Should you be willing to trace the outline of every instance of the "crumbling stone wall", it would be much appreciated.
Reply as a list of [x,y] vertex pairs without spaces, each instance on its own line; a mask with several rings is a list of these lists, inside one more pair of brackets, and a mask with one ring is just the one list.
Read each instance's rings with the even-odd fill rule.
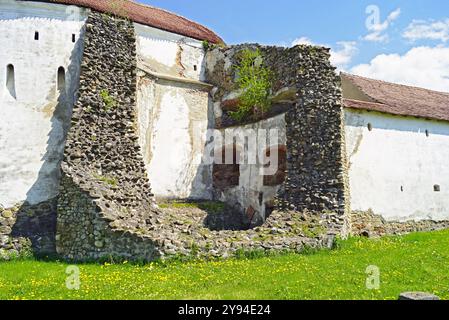
[[404,222],[394,221],[386,221],[381,215],[377,215],[372,211],[370,210],[365,212],[359,211],[352,212],[350,216],[350,233],[354,236],[360,236],[374,238],[389,235],[402,235],[414,232],[426,232],[440,230],[449,229],[449,221],[419,220],[412,220]]
[[[216,87],[212,92],[217,127],[241,126],[248,122],[237,123],[229,117],[228,111],[238,103],[239,92],[235,85],[237,75],[234,67],[238,62],[239,52],[247,48],[260,50],[263,56],[264,63],[274,74],[272,93],[273,108],[264,117],[273,117],[280,114],[285,114],[287,138],[287,149],[286,178],[278,194],[274,209],[301,212],[308,210],[319,213],[327,213],[333,224],[336,233],[346,234],[348,228],[347,215],[349,208],[348,182],[346,171],[347,166],[344,149],[344,134],[342,98],[339,78],[329,61],[329,49],[310,46],[298,46],[291,48],[269,47],[257,45],[240,45],[227,48],[215,48],[207,53],[207,80]],[[262,119],[249,119],[246,121],[259,121]]]
[[56,207],[57,199],[55,198],[35,205],[31,205],[26,202],[21,203],[11,208],[4,208],[0,207],[0,259],[21,255],[31,251],[38,256],[46,256],[55,254],[56,212]]
[[345,235],[347,231],[347,216],[349,209],[349,201],[344,142],[343,108],[341,104],[342,97],[340,84],[340,80],[329,60],[330,55],[328,49],[308,46],[297,46],[282,53],[283,60],[270,55],[272,61],[281,80],[282,86],[288,86],[297,88],[297,99],[293,108],[289,109],[286,114],[288,155],[287,160],[287,178],[278,198],[278,207],[284,210],[326,212],[337,214],[333,216],[336,226]]
[[148,238],[138,236],[158,215],[138,143],[136,112],[136,41],[132,22],[92,11],[86,23],[85,47],[81,70],[79,99],[74,108],[71,128],[68,135],[62,167],[62,178],[58,208],[57,231],[57,252],[65,258],[80,260],[97,259],[106,256],[116,256],[152,260],[155,255],[155,244]]

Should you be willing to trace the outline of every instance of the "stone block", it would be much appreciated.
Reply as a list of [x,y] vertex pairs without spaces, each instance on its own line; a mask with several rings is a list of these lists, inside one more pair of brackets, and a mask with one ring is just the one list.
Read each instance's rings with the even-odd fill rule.
[[399,299],[399,300],[404,301],[437,301],[441,299],[437,296],[430,293],[422,292],[408,292],[400,294]]

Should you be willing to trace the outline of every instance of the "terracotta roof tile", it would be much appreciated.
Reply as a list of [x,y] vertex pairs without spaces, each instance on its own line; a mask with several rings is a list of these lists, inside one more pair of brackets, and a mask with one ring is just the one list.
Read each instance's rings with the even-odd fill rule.
[[90,8],[102,12],[110,12],[120,16],[123,16],[137,23],[150,26],[167,31],[200,40],[206,40],[212,43],[223,43],[223,40],[211,30],[199,24],[173,13],[157,8],[128,0],[24,0],[28,1],[51,2],[60,4],[73,5]]
[[405,116],[413,116],[422,118],[449,121],[449,93],[439,92],[416,87],[401,85],[342,73],[340,77],[349,81],[367,96],[375,101],[371,102],[347,99],[343,100],[344,105],[349,108],[353,108],[370,110]]

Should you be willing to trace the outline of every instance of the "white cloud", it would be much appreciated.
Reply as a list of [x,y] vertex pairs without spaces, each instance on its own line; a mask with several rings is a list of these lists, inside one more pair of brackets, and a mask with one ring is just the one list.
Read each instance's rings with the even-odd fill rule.
[[440,47],[415,47],[403,55],[395,54],[383,54],[376,57],[368,64],[363,64],[353,67],[350,72],[358,75],[381,80],[431,89],[439,91],[449,92],[449,47]]
[[444,42],[449,41],[449,19],[438,21],[429,21],[415,20],[404,30],[403,37],[409,40],[413,41],[426,39],[427,40],[438,40]]
[[340,70],[346,69],[351,62],[353,58],[358,52],[357,43],[353,41],[343,41],[337,42],[337,48],[328,45],[318,44],[313,42],[310,38],[306,37],[301,37],[294,40],[291,45],[293,46],[300,45],[315,45],[319,46],[330,47],[331,49],[330,54],[331,52],[331,63],[335,66]]
[[380,21],[380,17],[376,16],[372,23],[368,23],[369,19],[367,22],[367,27],[370,33],[366,35],[363,39],[367,41],[376,42],[387,42],[389,39],[389,34],[385,33],[394,21],[398,19],[401,13],[401,9],[399,8],[390,13],[385,21],[383,22]]
[[336,44],[340,47],[337,49],[331,48],[331,59],[332,64],[336,66],[340,69],[346,68],[351,62],[353,58],[358,52],[357,43],[352,41],[341,41]]
[[390,14],[387,19],[390,23],[399,18],[399,17],[401,13],[401,9],[399,8],[397,9],[390,13]]
[[316,45],[312,40],[307,37],[301,37],[296,39],[292,42],[291,46],[302,45]]

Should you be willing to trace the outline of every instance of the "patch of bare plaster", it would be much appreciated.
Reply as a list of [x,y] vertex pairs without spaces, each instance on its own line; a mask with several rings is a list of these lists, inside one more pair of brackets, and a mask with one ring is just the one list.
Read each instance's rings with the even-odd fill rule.
[[45,118],[51,118],[53,115],[55,111],[58,104],[59,103],[55,101],[51,101],[43,107],[42,112],[45,116]]
[[186,69],[182,62],[182,56],[184,49],[183,49],[181,44],[178,44],[178,49],[176,57],[176,64],[180,69],[178,73],[179,76],[181,77],[185,77],[184,71],[186,70]]
[[138,61],[139,59],[138,64],[140,64],[152,71],[157,73],[164,74],[172,76],[179,76],[179,69],[177,65],[169,66],[166,65],[157,61],[157,60],[147,57],[139,56]]
[[354,156],[359,152],[361,144],[362,144],[364,136],[363,137],[363,132],[362,132],[358,135],[357,140],[355,146],[351,153],[349,157],[349,161],[348,165],[349,169],[350,169],[352,165],[352,161],[351,161]]

